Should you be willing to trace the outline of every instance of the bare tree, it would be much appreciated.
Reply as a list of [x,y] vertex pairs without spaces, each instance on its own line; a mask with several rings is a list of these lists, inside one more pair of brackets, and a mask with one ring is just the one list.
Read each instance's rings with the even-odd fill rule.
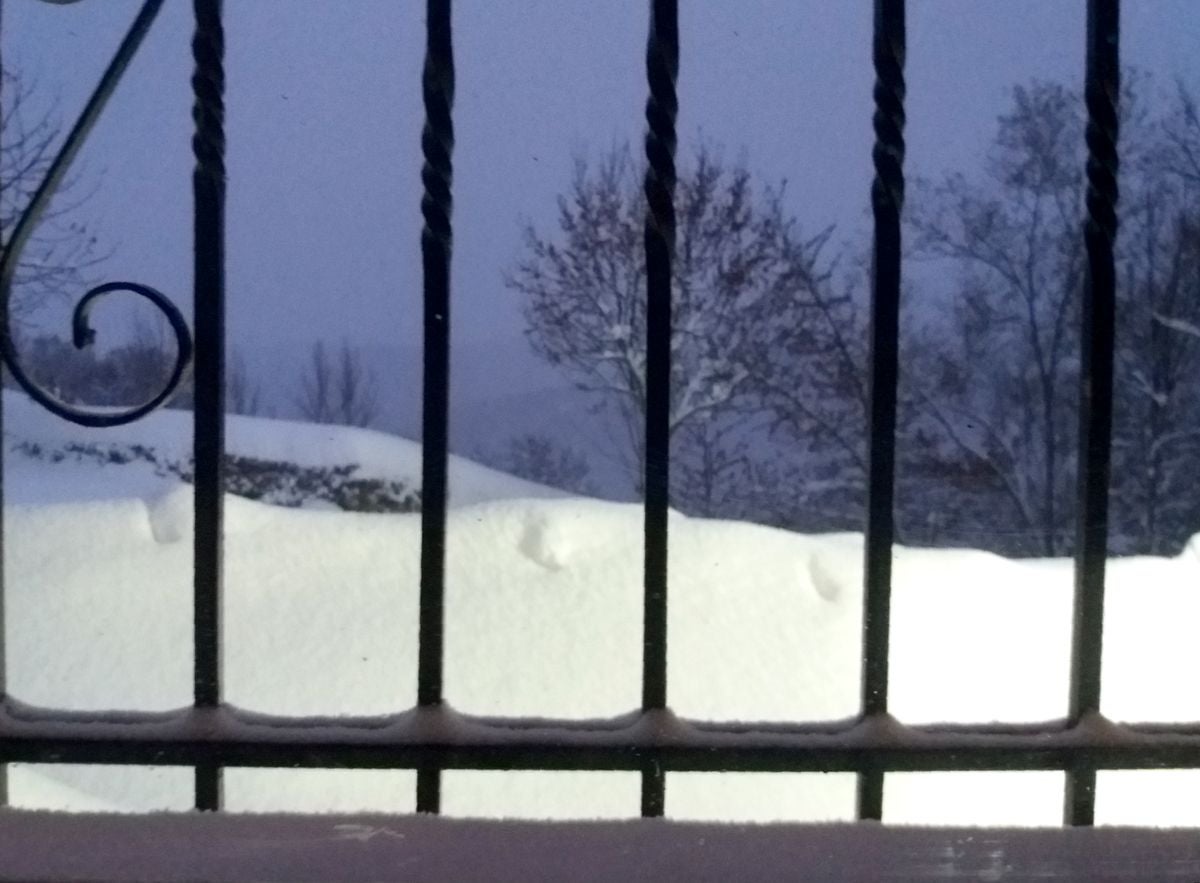
[[861,523],[866,484],[867,328],[860,298],[866,286],[862,267],[842,271],[837,260],[820,261],[831,232],[809,242],[811,266],[823,265],[821,272],[811,271],[804,281],[803,296],[793,300],[792,309],[780,322],[774,317],[758,330],[750,387],[768,411],[771,433],[786,452],[782,462],[753,464],[754,481],[765,489],[786,475],[792,500],[785,504],[776,492],[768,496],[768,510],[776,517],[791,511],[791,524],[813,526],[813,519],[804,513],[824,513],[830,524]]
[[294,402],[303,417],[312,422],[365,427],[377,422],[380,410],[377,384],[372,372],[362,361],[361,354],[344,341],[336,354],[330,354],[322,341],[316,341],[310,351],[307,364],[300,377],[299,390]]
[[1134,152],[1123,188],[1122,234],[1119,243],[1119,285],[1113,493],[1113,533],[1119,550],[1160,553],[1177,552],[1180,543],[1200,526],[1200,503],[1194,492],[1194,477],[1200,470],[1200,338],[1180,331],[1200,324],[1200,176],[1196,162],[1200,140],[1200,125],[1193,96],[1181,85],[1158,119],[1146,120],[1142,128],[1149,143]]
[[[173,364],[173,357],[165,345],[152,339],[136,338],[106,349],[87,347],[82,350],[52,334],[30,335],[23,343],[23,357],[31,374],[64,401],[77,404],[127,407],[140,404],[152,398],[161,388],[163,378],[168,375]],[[183,389],[176,406],[188,407],[191,389]]]
[[[832,348],[826,329],[813,321],[822,308],[813,293],[823,284],[818,269],[829,231],[805,240],[783,208],[784,186],[757,188],[746,168],[726,165],[714,150],[702,146],[681,172],[677,194],[678,231],[673,278],[670,430],[674,461],[673,501],[710,505],[695,495],[689,475],[716,463],[714,443],[737,445],[737,432],[727,432],[727,423],[763,411],[766,386],[784,384],[784,371],[772,368],[774,362],[818,358]],[[640,488],[645,407],[645,270],[642,238],[645,212],[640,172],[628,149],[617,149],[592,166],[579,161],[569,190],[560,200],[556,235],[526,229],[524,255],[505,282],[522,297],[528,337],[536,353],[564,370],[578,388],[595,395],[597,407],[617,416],[626,471]],[[737,459],[733,447],[719,457]]]
[[682,453],[673,459],[676,478],[672,502],[679,509],[698,516],[734,518],[742,515],[755,516],[741,511],[753,461],[743,415],[706,415],[705,419],[691,421],[677,432],[674,447]]
[[1183,81],[1176,83],[1176,93],[1174,107],[1161,124],[1165,142],[1156,159],[1161,170],[1190,186],[1200,186],[1200,113],[1195,96]]
[[337,375],[336,398],[340,415],[340,422],[353,426],[370,426],[378,420],[380,408],[377,383],[371,370],[364,363],[359,352],[353,349],[344,340],[339,356],[339,370]]
[[303,418],[316,423],[335,423],[333,364],[327,352],[323,341],[316,341],[310,350],[308,362],[302,370],[299,381],[299,391],[294,399],[294,403]]
[[[1084,181],[1082,101],[1078,93],[1059,84],[1038,83],[1015,89],[1012,110],[1000,118],[995,147],[980,180],[958,175],[918,187],[911,218],[918,255],[949,260],[960,272],[948,319],[926,337],[908,373],[919,412],[920,462],[939,501],[925,506],[955,511],[958,524],[974,537],[989,530],[1002,550],[1051,555],[1069,553],[1073,541],[1079,372],[1079,306],[1086,272],[1082,233]],[[1112,546],[1117,551],[1163,552],[1199,525],[1200,509],[1187,486],[1200,464],[1200,348],[1178,328],[1200,322],[1198,197],[1200,184],[1190,164],[1200,135],[1194,104],[1182,87],[1176,100],[1152,114],[1148,77],[1128,75],[1122,97],[1122,172],[1121,225],[1117,243],[1118,288],[1114,434]],[[1036,545],[1020,544],[1018,537],[1034,538]]]
[[507,449],[499,459],[501,468],[513,475],[535,482],[582,495],[595,494],[595,489],[589,479],[590,468],[585,456],[574,449],[556,442],[546,436],[537,434],[526,434],[510,440]]
[[1076,95],[1059,84],[1036,83],[1014,89],[1012,110],[1001,117],[994,147],[980,182],[955,173],[938,183],[919,182],[910,219],[918,255],[951,260],[960,270],[960,286],[954,305],[953,333],[945,335],[937,376],[963,381],[934,390],[927,385],[918,391],[934,424],[967,458],[981,460],[989,469],[1019,527],[1037,536],[1043,555],[1064,553],[1069,539],[1072,460],[1078,382],[1077,321],[1084,266],[1081,229],[1083,183],[1082,128]]
[[[993,148],[979,172],[917,182],[908,220],[914,254],[952,272],[954,283],[941,308],[906,314],[901,363],[897,522],[905,542],[967,543],[1012,554],[1065,555],[1073,544],[1080,368],[1080,303],[1085,280],[1083,100],[1073,89],[1036,81],[1014,89],[1012,105],[999,121]],[[832,231],[802,239],[782,208],[782,188],[755,193],[745,169],[728,169],[703,149],[681,176],[672,345],[672,501],[685,511],[758,520],[804,530],[850,529],[860,523],[865,475],[867,327],[861,302],[866,267],[844,270],[829,252]],[[1118,244],[1118,319],[1113,472],[1113,548],[1119,551],[1168,552],[1200,524],[1200,500],[1187,489],[1200,468],[1200,114],[1186,88],[1155,117],[1145,100],[1146,78],[1128,75],[1122,101],[1122,226]],[[536,351],[620,416],[631,474],[640,475],[643,418],[644,290],[638,174],[627,151],[591,168],[580,164],[570,191],[560,200],[557,236],[527,231],[525,254],[507,284],[525,297],[526,330]],[[766,423],[770,442],[746,428]]]
[[[18,324],[39,306],[51,300],[79,294],[85,288],[88,272],[110,255],[99,246],[97,235],[81,217],[79,211],[95,191],[81,187],[79,178],[69,178],[58,189],[50,206],[43,214],[15,270],[10,311]],[[40,99],[37,83],[5,67],[0,70],[0,240],[6,244],[12,231],[50,167],[63,128],[52,104]]]
[[243,355],[240,351],[235,351],[227,368],[225,404],[227,413],[251,416],[265,415],[266,410],[263,404],[261,386],[253,380]]

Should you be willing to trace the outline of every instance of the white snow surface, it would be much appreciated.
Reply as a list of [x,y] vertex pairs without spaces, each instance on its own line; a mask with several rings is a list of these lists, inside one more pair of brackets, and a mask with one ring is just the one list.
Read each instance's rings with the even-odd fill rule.
[[[187,457],[191,414],[163,411],[125,429],[85,430],[63,422],[6,393],[6,640],[9,692],[21,702],[68,709],[171,710],[191,703],[191,487],[154,473],[146,464],[48,463],[11,452],[13,443],[142,444]],[[641,507],[574,498],[453,458],[447,544],[445,689],[456,710],[487,715],[592,718],[628,713],[641,701]],[[224,697],[239,708],[291,715],[384,714],[410,707],[416,697],[420,517],[279,508],[228,496],[225,522]],[[691,519],[672,512],[670,521],[669,696],[673,711],[688,718],[730,721],[809,721],[851,718],[858,708],[862,615],[860,535],[806,536],[744,523]],[[1029,722],[1061,719],[1066,712],[1072,572],[1070,561],[1013,561],[979,551],[896,549],[891,658],[891,710],[903,722]],[[1200,541],[1176,558],[1125,558],[1110,562],[1104,643],[1103,712],[1118,721],[1200,721],[1200,692],[1188,686],[1200,663]],[[1062,774],[1061,773],[889,775],[884,809],[888,821],[949,824],[1060,824]],[[465,815],[622,817],[638,814],[638,782],[632,773],[452,773],[445,774],[446,810]],[[690,818],[825,820],[852,817],[854,785],[850,775],[669,775],[667,814]],[[419,481],[420,446],[376,432],[231,416],[228,449],[243,455],[315,465],[361,464],[362,474]],[[17,766],[10,780],[14,804],[54,808],[139,810],[190,806],[191,775],[185,770],[46,766]],[[412,811],[412,773],[229,770],[225,793],[231,809]],[[1102,773],[1098,794],[1099,821],[1200,825],[1197,773]]]

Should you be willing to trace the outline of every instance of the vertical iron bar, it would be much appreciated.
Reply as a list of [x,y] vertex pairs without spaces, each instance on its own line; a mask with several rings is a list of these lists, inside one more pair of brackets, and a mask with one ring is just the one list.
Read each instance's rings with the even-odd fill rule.
[[648,761],[642,766],[641,777],[641,797],[640,812],[642,817],[662,817],[665,812],[665,773],[658,761]]
[[[1075,582],[1068,723],[1073,725],[1100,708],[1102,646],[1111,451],[1113,356],[1115,337],[1115,275],[1114,244],[1117,231],[1119,100],[1119,0],[1088,0],[1085,99],[1087,113],[1086,214],[1083,229],[1087,258],[1087,272],[1082,301],[1080,431],[1080,455],[1075,560]],[[1094,816],[1095,769],[1076,768],[1067,771],[1064,817],[1066,824],[1081,826],[1092,825]]]
[[433,766],[423,766],[416,769],[416,806],[417,812],[429,814],[440,814],[440,770]]
[[[679,65],[678,0],[652,0],[646,62],[649,93],[645,111],[647,126],[645,149],[647,164],[644,187],[647,204],[644,238],[647,280],[646,338],[646,396],[644,474],[644,574],[643,709],[664,709],[667,702],[667,572],[671,358],[671,314],[672,258],[675,242],[675,211],[674,206],[677,99],[676,86]],[[642,776],[642,815],[661,816],[664,802],[663,777],[657,767],[647,767]]]
[[[873,125],[876,137],[872,153],[875,171],[871,194],[874,223],[872,286],[871,355],[868,470],[864,548],[864,660],[861,707],[864,715],[887,713],[892,549],[894,538],[894,502],[901,246],[900,216],[904,197],[904,69],[906,44],[904,0],[874,0],[873,60],[875,72]],[[880,819],[882,812],[883,772],[869,769],[859,775],[858,814],[863,819]]]
[[[224,96],[224,35],[222,23],[222,0],[194,0],[195,30],[192,45],[195,67],[193,77],[195,131],[192,144],[196,162],[193,176],[194,202],[194,297],[195,349],[194,450],[195,464],[194,605],[194,704],[208,709],[220,705],[220,608],[223,558],[224,348],[225,301],[224,274],[225,169]],[[220,804],[220,769],[213,763],[196,767],[196,809],[217,810]]]
[[[426,119],[422,134],[424,192],[421,205],[424,222],[421,239],[424,286],[424,353],[422,503],[418,699],[420,706],[438,706],[443,700],[445,535],[446,529],[448,439],[450,265],[452,245],[452,152],[454,144],[452,109],[455,87],[450,0],[426,0],[426,50],[422,86]],[[436,813],[439,805],[439,770],[418,769],[417,812]]]
[[[4,411],[2,395],[5,367],[0,363],[0,702],[7,698],[7,649],[5,614],[6,605],[5,546],[4,491],[6,448],[3,444],[4,432]],[[0,762],[0,807],[7,806],[9,801],[8,776],[8,764]],[[3,0],[0,0],[0,71],[3,70],[2,38]],[[3,77],[0,73],[0,118],[3,118]],[[0,254],[7,247],[0,230]],[[0,189],[7,186],[7,182],[0,181]]]

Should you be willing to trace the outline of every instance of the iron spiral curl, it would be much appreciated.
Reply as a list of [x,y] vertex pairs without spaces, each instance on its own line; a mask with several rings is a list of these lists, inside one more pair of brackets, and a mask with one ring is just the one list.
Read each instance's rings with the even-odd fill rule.
[[165,0],[146,0],[46,174],[14,228],[10,240],[0,255],[0,358],[21,388],[44,408],[70,422],[89,427],[109,427],[133,422],[167,402],[180,389],[190,369],[193,351],[191,334],[181,311],[157,289],[134,282],[112,282],[96,286],[87,291],[76,305],[72,318],[72,339],[78,349],[94,342],[95,333],[88,323],[89,315],[99,299],[111,293],[128,292],[145,299],[165,316],[177,343],[174,363],[163,388],[146,402],[123,410],[98,412],[75,407],[61,400],[37,383],[22,367],[12,328],[11,299],[16,269],[33,231],[72,163],[127,69]]

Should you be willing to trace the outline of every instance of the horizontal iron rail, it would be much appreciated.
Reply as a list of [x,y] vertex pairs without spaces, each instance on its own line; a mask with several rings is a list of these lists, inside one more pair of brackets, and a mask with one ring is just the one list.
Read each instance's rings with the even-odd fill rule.
[[189,709],[166,713],[101,713],[48,711],[9,701],[0,707],[0,762],[184,765],[332,768],[399,768],[641,770],[649,760],[668,771],[857,772],[865,768],[900,771],[1066,770],[1081,763],[1099,769],[1200,768],[1200,724],[1117,725],[1098,715],[1088,715],[1076,726],[907,726],[886,715],[868,717],[848,725],[719,725],[681,720],[668,711],[652,711],[604,721],[510,720],[464,716],[444,707],[416,709],[386,718],[289,718],[261,716],[226,707]]

